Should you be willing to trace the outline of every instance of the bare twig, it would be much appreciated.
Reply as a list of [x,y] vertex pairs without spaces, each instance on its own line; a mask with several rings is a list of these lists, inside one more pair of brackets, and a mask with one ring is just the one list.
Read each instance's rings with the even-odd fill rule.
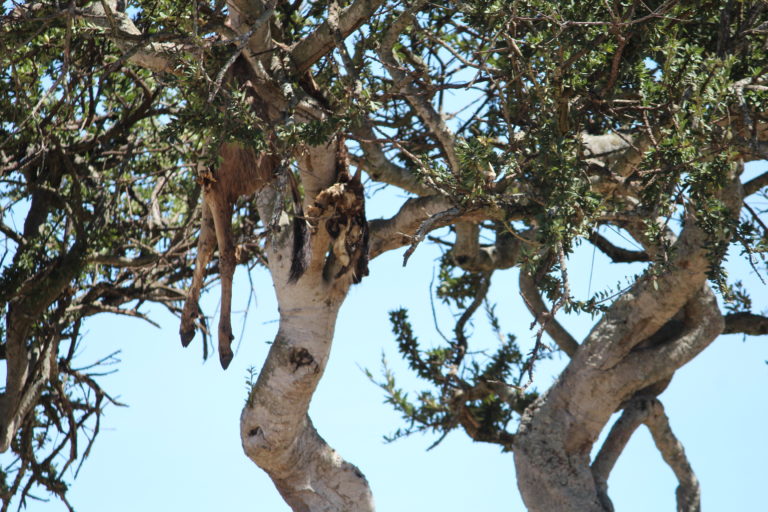
[[558,322],[553,313],[549,312],[531,276],[521,270],[519,278],[520,292],[528,308],[535,319],[535,323],[539,323],[544,330],[569,357],[573,357],[579,345],[573,336]]
[[444,211],[433,215],[424,221],[414,235],[413,235],[410,247],[405,252],[403,260],[403,266],[406,266],[408,260],[417,247],[429,232],[433,229],[436,224],[449,221],[457,217],[461,214],[461,209],[454,207]]

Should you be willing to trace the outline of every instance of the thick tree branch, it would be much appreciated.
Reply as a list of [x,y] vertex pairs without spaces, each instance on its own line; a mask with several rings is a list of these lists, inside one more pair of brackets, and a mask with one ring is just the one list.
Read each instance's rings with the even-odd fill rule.
[[749,196],[759,191],[764,187],[768,185],[768,171],[754,178],[747,182],[743,185],[745,197]]
[[729,314],[724,317],[725,322],[725,326],[722,333],[727,334],[741,333],[755,336],[768,334],[768,317],[747,312],[738,312]]
[[30,354],[23,346],[24,339],[20,340],[22,345],[16,340],[9,338],[6,344],[7,371],[5,391],[0,394],[0,453],[7,451],[17,431],[24,422],[27,416],[34,407],[43,388],[56,372],[56,360],[59,338],[47,339],[47,344]]
[[474,223],[457,223],[455,226],[456,239],[453,247],[451,251],[451,255],[454,261],[460,266],[468,263],[475,258],[480,249],[479,241],[480,231],[480,227]]
[[625,397],[639,389],[640,387],[669,379],[679,367],[683,366],[711,343],[722,332],[724,323],[714,294],[708,286],[704,285],[699,295],[693,298],[685,307],[685,328],[681,334],[656,346],[638,349],[625,357],[623,361],[608,372],[612,385],[618,394]]
[[373,500],[365,477],[356,467],[342,459],[317,433],[306,413],[313,392],[327,362],[332,336],[337,304],[331,309],[319,307],[304,308],[301,315],[289,312],[298,322],[293,322],[282,315],[280,330],[241,417],[241,437],[245,452],[252,460],[269,474],[286,502],[295,510],[373,510]]
[[229,20],[231,24],[241,35],[248,34],[247,46],[253,54],[263,55],[261,61],[265,62],[269,60],[268,50],[274,47],[271,37],[268,20],[273,16],[277,0],[229,0],[227,4],[229,9]]
[[426,196],[407,200],[396,215],[389,219],[377,219],[369,222],[370,234],[369,257],[373,259],[384,252],[411,244],[412,238],[423,222],[432,216],[448,209],[453,206],[447,199],[439,196]]
[[[429,231],[454,223],[465,221],[476,223],[485,220],[509,221],[522,218],[527,210],[528,206],[510,206],[503,211],[492,208],[472,210],[458,213],[458,215],[447,215],[435,222],[430,222],[431,218],[442,213],[452,211],[454,207],[449,200],[441,196],[427,196],[407,200],[396,215],[388,219],[376,219],[369,222],[371,235],[370,250],[370,258],[374,258],[384,252],[413,244],[417,235],[420,231],[424,234]],[[517,261],[517,254],[519,250],[519,241],[510,235],[501,235],[500,241],[495,247],[481,248],[478,254],[481,267],[474,267],[472,271],[489,271],[513,266]],[[426,230],[423,223],[429,222]]]
[[623,177],[629,176],[643,160],[645,154],[651,147],[661,131],[661,126],[656,125],[653,132],[645,131],[641,133],[633,138],[628,140],[629,147],[617,158],[611,169],[616,175]]
[[[610,347],[603,360],[604,367],[612,367],[639,342],[655,333],[668,319],[701,290],[711,264],[708,249],[712,242],[697,224],[694,214],[690,210],[686,216],[686,224],[671,252],[672,256],[660,274],[637,281],[633,288],[617,300],[593,329],[588,338],[595,341],[594,350],[601,351]],[[724,203],[738,213],[738,204],[741,198],[741,187],[737,180],[733,180],[722,192]]]
[[[723,323],[713,294],[705,285],[710,264],[709,252],[712,242],[698,225],[695,217],[689,210],[681,237],[674,243],[669,261],[655,273],[639,279],[633,287],[616,301],[592,330],[554,386],[525,411],[516,439],[515,462],[526,504],[534,510],[558,509],[558,503],[579,503],[568,510],[604,511],[588,460],[590,450],[604,425],[623,400],[645,387],[669,377],[674,371],[701,351],[722,331]],[[655,333],[686,305],[686,329],[680,337],[660,346],[632,351],[638,344]],[[730,183],[719,194],[726,206],[738,213],[742,190],[733,171]],[[542,467],[548,467],[546,475],[540,471]]]
[[617,133],[612,133],[600,135],[593,135],[585,133],[581,133],[579,138],[584,147],[584,155],[588,158],[597,160],[602,163],[610,163],[615,161],[620,158],[622,153],[630,147],[631,141],[631,135],[621,135]]
[[752,76],[734,82],[730,88],[738,100],[738,106],[734,106],[726,117],[718,125],[730,127],[735,136],[735,146],[741,149],[740,155],[744,160],[765,159],[768,155],[768,118],[763,111],[751,109],[745,98],[744,91],[748,89],[755,89],[763,91],[768,90],[765,86],[766,75],[756,77]]
[[[298,161],[304,192],[303,212],[308,212],[314,203],[315,199],[321,191],[332,185],[337,177],[337,159],[341,156],[339,144],[345,143],[336,136],[323,145],[306,147]],[[311,253],[309,267],[309,271],[321,272],[325,262],[325,257],[330,240],[325,230],[317,230],[313,235],[310,249]],[[299,256],[292,255],[291,259]]]
[[647,426],[662,457],[676,475],[679,485],[676,492],[677,500],[677,510],[681,512],[698,512],[700,508],[700,494],[699,483],[688,461],[682,446],[672,432],[662,404],[658,399],[641,398],[630,401],[619,419],[613,426],[600,451],[592,464],[592,471],[602,504],[607,511],[612,512],[614,508],[607,494],[607,480],[616,462],[635,430],[643,423]]
[[193,47],[172,42],[153,42],[135,26],[128,15],[116,10],[117,0],[110,0],[106,2],[95,2],[78,13],[79,17],[96,27],[105,30],[118,47],[126,54],[129,62],[156,72],[174,73],[173,63],[183,51],[188,51]]
[[[345,461],[318,435],[307,414],[310,401],[327,364],[330,353],[337,314],[352,281],[351,275],[328,279],[324,274],[325,255],[328,250],[328,236],[324,225],[317,228],[319,233],[313,236],[312,261],[305,274],[294,283],[288,284],[293,256],[292,231],[284,228],[290,223],[284,211],[280,217],[280,228],[267,245],[270,270],[280,306],[280,324],[279,331],[241,415],[241,438],[244,450],[249,458],[268,473],[286,502],[296,511],[335,510],[373,511],[373,499],[366,479],[356,467]],[[328,146],[318,146],[301,160],[302,172],[312,173],[314,180],[306,183],[312,189],[320,188],[325,180],[336,175],[339,153],[337,149],[338,140],[332,140]],[[264,189],[257,197],[260,217],[271,218],[282,195],[271,189]]]
[[[297,43],[291,52],[295,68],[299,74],[303,73],[322,57],[332,50],[336,44],[333,28],[327,20],[318,27],[315,31]],[[356,0],[341,12],[338,17],[337,26],[342,38],[345,38],[373,16],[375,12],[384,2],[379,0]]]
[[[473,243],[472,238],[464,238],[459,235],[462,229],[469,231],[465,237],[470,235],[473,229],[468,223],[456,223],[457,239],[451,251],[452,258],[459,267],[469,272],[489,272],[514,267],[520,263],[519,259],[521,248],[524,244],[534,242],[527,242],[524,234],[519,234],[506,230],[496,233],[496,243],[491,245],[482,246],[477,243]],[[472,226],[479,227],[474,222]]]
[[353,131],[353,136],[363,150],[364,154],[362,158],[354,159],[355,164],[361,166],[372,179],[394,185],[414,194],[422,196],[434,194],[433,190],[421,183],[415,173],[397,165],[384,153],[379,143],[375,142],[375,136],[369,125],[364,124]]
[[27,280],[19,289],[24,289],[25,293],[19,293],[10,301],[6,318],[6,346],[7,370],[5,391],[0,396],[0,453],[5,452],[9,447],[13,437],[31,409],[35,404],[42,387],[50,377],[56,362],[58,337],[55,342],[49,340],[47,346],[27,348],[29,332],[44,310],[50,306],[80,271],[84,263],[86,244],[84,239],[78,239],[70,251],[59,260],[37,275]]

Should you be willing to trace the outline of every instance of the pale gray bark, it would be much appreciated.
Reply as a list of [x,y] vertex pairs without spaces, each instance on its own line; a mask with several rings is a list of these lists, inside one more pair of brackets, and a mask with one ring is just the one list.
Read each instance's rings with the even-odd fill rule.
[[354,159],[353,163],[357,166],[362,167],[372,179],[396,186],[414,194],[422,196],[430,195],[434,192],[421,182],[416,174],[395,164],[387,157],[379,144],[375,141],[376,137],[371,128],[367,126],[361,126],[353,132],[364,153],[363,157]]
[[[292,52],[295,67],[300,72],[304,72],[313,64],[332,49],[336,45],[331,23],[325,22],[318,27],[314,32],[295,45]],[[371,17],[384,2],[377,0],[356,0],[339,13],[337,25],[342,37],[346,37]]]
[[655,398],[647,398],[639,396],[628,403],[619,419],[613,426],[592,465],[592,470],[599,498],[605,510],[613,512],[614,507],[607,493],[607,480],[616,462],[635,430],[643,423],[647,426],[660,453],[677,477],[679,484],[676,494],[678,512],[698,512],[700,508],[700,490],[698,481],[687,459],[682,445],[673,433],[661,402]]
[[614,508],[608,494],[608,477],[635,430],[642,424],[648,414],[647,404],[643,401],[638,400],[632,402],[626,407],[621,416],[613,425],[591,467],[599,500],[605,510],[613,512]]
[[[283,214],[281,236],[273,236],[268,246],[268,257],[279,304],[280,324],[278,333],[241,416],[241,438],[245,454],[268,474],[287,503],[296,511],[366,511],[374,509],[372,493],[364,476],[355,466],[347,462],[328,445],[316,431],[307,413],[312,396],[326,366],[332,343],[337,314],[351,283],[351,276],[347,275],[338,279],[326,280],[323,275],[323,261],[328,242],[327,235],[320,229],[313,240],[313,258],[307,273],[295,283],[288,284],[293,247],[287,216]],[[335,160],[330,145],[310,150],[302,160],[302,174],[313,174],[307,195],[330,183],[335,175]],[[259,208],[263,218],[271,218],[271,211],[277,196],[271,188],[260,194]]]
[[[581,345],[556,383],[524,413],[515,443],[515,460],[520,491],[530,511],[605,511],[605,501],[590,469],[589,453],[600,432],[621,403],[638,391],[672,376],[676,370],[700,352],[722,332],[724,323],[712,291],[706,285],[708,265],[706,237],[690,214],[681,235],[675,242],[668,265],[652,278],[642,278],[610,307]],[[651,346],[638,347],[657,332],[680,310],[684,311],[684,328],[680,334]],[[732,206],[741,199],[741,188],[735,176],[732,185],[723,190],[723,200]]]
[[673,433],[662,404],[657,399],[650,403],[650,412],[645,422],[651,433],[655,444],[665,461],[675,474],[679,483],[676,493],[678,512],[700,512],[700,488],[698,480],[695,475],[686,456],[682,445]]

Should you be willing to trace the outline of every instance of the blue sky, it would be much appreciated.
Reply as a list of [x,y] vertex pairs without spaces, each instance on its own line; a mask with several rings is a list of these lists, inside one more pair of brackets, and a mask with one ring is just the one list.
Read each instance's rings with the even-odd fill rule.
[[[289,511],[266,475],[245,457],[240,447],[239,415],[246,396],[245,382],[248,366],[260,367],[277,327],[277,312],[272,284],[263,268],[252,273],[255,297],[244,325],[242,312],[248,303],[249,279],[243,268],[235,275],[234,327],[238,349],[230,369],[222,372],[216,357],[203,364],[199,337],[185,350],[179,345],[177,319],[158,308],[153,316],[161,325],[160,330],[135,319],[102,315],[89,322],[79,362],[88,363],[121,349],[120,371],[103,379],[105,388],[130,407],[108,407],[99,439],[71,490],[71,501],[79,512],[178,510],[190,512],[216,510]],[[371,262],[371,275],[353,288],[341,312],[330,362],[309,410],[319,433],[347,459],[359,466],[371,483],[378,510],[438,510],[445,512],[476,510],[524,511],[516,486],[513,458],[493,446],[473,443],[459,430],[430,452],[424,451],[437,438],[419,435],[386,445],[381,438],[402,424],[396,414],[384,403],[382,391],[366,379],[361,367],[379,375],[384,354],[404,388],[416,391],[422,389],[398,358],[386,312],[407,306],[417,335],[425,345],[436,339],[429,302],[429,285],[439,248],[426,243],[418,248],[406,268],[402,267],[402,249],[382,256]],[[662,398],[677,436],[682,440],[702,486],[703,510],[764,510],[765,461],[768,457],[764,428],[768,418],[768,399],[763,391],[768,380],[768,348],[765,337],[742,340],[741,336],[724,336],[677,374]],[[609,492],[619,512],[675,510],[675,478],[658,453],[644,427],[638,429],[609,479]],[[516,334],[524,348],[532,345],[534,333],[528,329],[531,319],[518,295],[516,270],[497,272],[491,291],[503,328]],[[637,272],[635,267],[612,265],[598,251],[592,268],[592,249],[584,246],[569,261],[573,292],[585,294],[591,273],[593,290],[616,283],[620,271]],[[743,262],[734,257],[730,273],[752,285],[755,310],[766,310],[766,290]],[[388,189],[370,200],[371,217],[394,210],[403,197]],[[566,361],[558,356],[539,365],[535,385],[544,390]],[[472,347],[493,346],[493,337],[483,322],[476,322]],[[593,321],[587,317],[563,319],[578,339],[587,333]],[[64,511],[64,506],[54,501],[29,503],[28,511]],[[203,308],[209,316],[217,312],[217,288],[203,297]],[[767,170],[765,162],[751,166],[750,174]],[[438,316],[450,321],[450,313],[438,307]]]

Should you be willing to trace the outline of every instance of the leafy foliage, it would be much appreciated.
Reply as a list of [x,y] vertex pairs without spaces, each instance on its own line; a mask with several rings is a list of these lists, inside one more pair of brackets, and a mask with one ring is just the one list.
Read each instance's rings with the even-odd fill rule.
[[[427,349],[419,342],[403,309],[389,313],[399,352],[428,388],[409,397],[386,367],[381,387],[407,423],[393,438],[424,430],[444,435],[460,426],[474,439],[512,448],[514,426],[537,393],[528,386],[537,359],[548,356],[541,337],[559,309],[599,315],[618,297],[668,271],[681,226],[698,225],[709,264],[709,275],[735,312],[748,311],[752,305],[744,285],[729,283],[723,265],[731,242],[738,242],[756,270],[763,270],[767,236],[763,213],[725,197],[744,160],[764,157],[768,9],[764,2],[550,1],[387,2],[346,36],[329,24],[334,15],[357,2],[277,2],[267,20],[272,48],[257,55],[245,55],[252,34],[234,31],[227,3],[132,0],[128,2],[4,4],[0,40],[0,230],[6,239],[0,274],[0,306],[7,320],[0,330],[0,353],[10,376],[29,375],[3,390],[0,412],[20,411],[13,392],[33,397],[33,406],[11,430],[14,463],[0,473],[0,494],[6,511],[12,495],[24,502],[38,486],[66,500],[65,471],[88,455],[104,405],[116,402],[98,385],[96,367],[79,368],[74,356],[85,319],[103,311],[147,319],[147,303],[160,304],[177,314],[189,279],[200,191],[196,172],[218,164],[218,147],[223,141],[278,154],[285,169],[309,146],[318,146],[338,132],[349,138],[353,163],[374,178],[422,195],[431,194],[449,201],[455,215],[478,225],[468,257],[458,228],[433,240],[448,248],[440,263],[437,297],[457,318],[451,337]],[[533,313],[541,328],[533,352],[523,353],[514,337],[502,334],[494,308],[486,298],[494,271],[518,267],[552,309]],[[645,261],[648,268],[637,278],[579,300],[570,294],[567,265],[574,248],[589,241],[618,261]],[[258,214],[251,197],[236,204],[235,236],[249,266],[265,261]],[[498,342],[496,350],[475,354],[469,327],[481,305]],[[322,57],[297,71],[296,48],[319,32],[334,37]],[[625,229],[645,248],[635,253],[598,241],[602,225]],[[135,57],[153,46],[163,66],[136,65]],[[115,23],[128,18],[141,35],[121,33]],[[94,10],[110,4],[116,11],[99,17]],[[255,369],[245,383],[252,389]]]

